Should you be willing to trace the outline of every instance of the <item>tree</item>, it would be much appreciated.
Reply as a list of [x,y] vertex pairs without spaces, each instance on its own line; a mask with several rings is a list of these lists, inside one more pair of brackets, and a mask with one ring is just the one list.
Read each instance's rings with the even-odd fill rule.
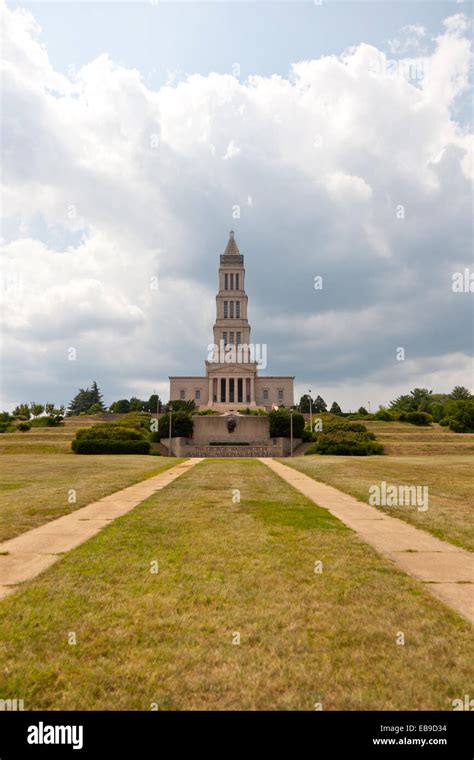
[[45,406],[45,410],[47,414],[47,415],[52,416],[54,415],[56,410],[55,409],[54,404],[50,403],[46,403]]
[[81,389],[80,387],[79,391],[70,403],[67,412],[68,416],[81,414],[81,412],[88,413],[90,409],[93,405],[97,405],[100,407],[100,411],[106,411],[102,401],[102,395],[95,381],[92,384],[91,388]]
[[327,407],[326,403],[323,398],[319,395],[318,395],[315,400],[313,406],[313,411],[317,413],[322,413],[327,411]]
[[30,418],[31,414],[28,404],[19,404],[13,411],[13,416],[28,419]]
[[95,380],[94,380],[91,387],[90,391],[91,395],[91,406],[96,404],[100,406],[101,410],[105,411],[105,407],[103,403],[103,398],[98,386]]
[[[191,415],[183,411],[179,411],[171,414],[171,437],[180,437],[191,438],[193,433],[193,421]],[[165,414],[160,419],[158,425],[158,435],[157,437],[166,439],[169,435],[169,414]]]
[[94,404],[92,404],[88,411],[89,414],[97,414],[102,412],[103,411],[103,407],[100,404],[96,403]]
[[[290,412],[285,408],[279,408],[281,409],[271,411],[268,415],[270,430],[270,437],[290,437],[291,429]],[[301,438],[305,425],[305,419],[301,413],[293,413],[292,418],[293,438]]]
[[309,413],[310,411],[310,400],[312,405],[313,410],[314,408],[314,403],[309,394],[304,394],[300,399],[299,406],[300,412],[305,413]]
[[147,406],[147,411],[152,413],[156,413],[156,412],[160,413],[162,405],[161,401],[159,398],[158,394],[152,394],[149,399]]
[[148,411],[148,404],[147,402],[136,397],[131,397],[130,402],[130,411]]
[[358,410],[358,414],[362,416],[367,416],[368,414],[367,409],[366,411],[365,407],[361,406]]
[[428,411],[433,400],[432,397],[432,391],[425,388],[415,388],[407,395],[402,395],[390,402],[389,406],[392,410],[404,412],[421,411]]
[[113,413],[118,413],[125,414],[130,412],[130,402],[126,399],[122,399],[112,403],[109,408],[109,411]]
[[455,386],[450,395],[449,393],[451,399],[458,400],[469,400],[471,397],[470,391],[466,387],[462,386]]
[[34,403],[36,402],[31,402],[30,406],[32,417],[37,417],[44,413],[45,408],[44,405],[38,404]]
[[334,401],[330,409],[330,412],[331,414],[340,415],[342,414],[342,411],[339,405]]
[[166,414],[169,410],[170,404],[174,411],[183,411],[189,413],[196,411],[196,405],[194,400],[172,400],[166,404],[164,408]]

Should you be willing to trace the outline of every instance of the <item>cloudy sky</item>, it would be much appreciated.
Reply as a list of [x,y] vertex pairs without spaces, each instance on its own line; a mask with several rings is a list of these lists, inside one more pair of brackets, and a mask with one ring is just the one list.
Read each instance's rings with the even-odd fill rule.
[[[3,33],[2,128],[2,294],[4,299],[2,409],[26,401],[67,403],[78,388],[97,380],[107,402],[132,395],[147,398],[155,389],[167,400],[169,374],[202,374],[214,318],[218,260],[232,227],[245,258],[253,341],[268,344],[268,374],[295,374],[297,398],[309,388],[349,410],[371,402],[372,409],[417,385],[448,392],[456,383],[472,387],[472,292],[452,292],[453,274],[472,267],[472,145],[469,100],[469,5],[461,2],[274,2],[190,3],[42,2],[2,4]],[[317,276],[322,277],[322,289],[314,289]]]

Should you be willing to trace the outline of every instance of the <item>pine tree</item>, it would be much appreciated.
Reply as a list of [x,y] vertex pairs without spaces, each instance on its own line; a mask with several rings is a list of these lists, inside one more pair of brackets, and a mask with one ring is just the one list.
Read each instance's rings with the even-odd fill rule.
[[327,411],[327,407],[326,403],[323,398],[319,395],[318,395],[314,402],[313,407],[313,411],[317,413],[322,413]]
[[92,384],[91,388],[84,389],[80,388],[79,391],[69,404],[67,412],[68,416],[89,412],[92,406],[99,407],[101,411],[106,411],[102,399],[102,395],[97,385],[96,380]]
[[342,411],[340,407],[337,403],[338,402],[333,402],[333,403],[330,409],[330,413],[333,414],[338,415],[342,414]]

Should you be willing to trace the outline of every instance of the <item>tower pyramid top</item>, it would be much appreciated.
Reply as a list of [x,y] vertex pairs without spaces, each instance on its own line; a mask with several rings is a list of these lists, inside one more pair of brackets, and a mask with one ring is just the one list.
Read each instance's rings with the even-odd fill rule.
[[234,232],[232,229],[229,234],[229,240],[224,251],[224,256],[229,255],[240,255],[240,251],[234,238]]

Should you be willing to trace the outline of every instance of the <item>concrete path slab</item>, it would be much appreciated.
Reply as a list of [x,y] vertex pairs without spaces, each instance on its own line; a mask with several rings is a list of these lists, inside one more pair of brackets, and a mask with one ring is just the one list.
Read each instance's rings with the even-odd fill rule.
[[19,584],[32,579],[53,564],[64,553],[76,547],[96,534],[113,520],[132,510],[137,505],[172,482],[181,475],[200,462],[201,458],[193,458],[185,461],[166,471],[101,499],[71,513],[38,527],[0,544],[0,599],[20,588]]
[[365,541],[405,572],[423,583],[427,590],[470,621],[474,623],[474,554],[439,539],[399,519],[380,512],[375,508],[339,491],[273,459],[261,458],[262,462],[283,479],[319,506],[325,508],[355,532]]

